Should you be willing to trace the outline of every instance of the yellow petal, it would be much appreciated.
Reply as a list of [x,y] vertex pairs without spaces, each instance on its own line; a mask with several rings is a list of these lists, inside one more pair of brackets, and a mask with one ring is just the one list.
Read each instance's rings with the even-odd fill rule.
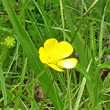
[[62,72],[64,71],[57,66],[58,65],[52,64],[48,64],[48,66],[49,66],[53,69],[60,72]]
[[42,63],[46,63],[47,65],[49,58],[45,51],[43,47],[40,47],[39,52],[40,56],[39,54],[39,57]]
[[56,52],[58,45],[58,41],[56,39],[52,38],[51,39],[47,39],[44,44],[44,48],[46,52],[50,58],[54,58],[54,56]]
[[72,45],[65,41],[61,41],[63,42],[59,42],[58,49],[57,47],[56,55],[58,58],[58,60],[65,58],[71,55],[73,51],[73,49]]
[[75,67],[76,66],[78,61],[76,61],[78,60],[74,58],[70,58],[68,59],[60,60],[57,64],[59,67],[64,68],[70,69]]

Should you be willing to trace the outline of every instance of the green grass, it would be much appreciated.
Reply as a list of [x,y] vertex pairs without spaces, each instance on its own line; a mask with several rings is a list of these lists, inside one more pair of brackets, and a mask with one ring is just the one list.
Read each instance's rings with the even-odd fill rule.
[[[22,110],[45,110],[46,108],[49,110],[104,110],[102,109],[109,110],[110,106],[110,98],[109,94],[110,90],[110,74],[109,76],[110,62],[109,58],[110,50],[110,40],[109,36],[110,30],[110,19],[109,21],[110,13],[110,4],[109,0],[45,0],[37,0],[39,1],[31,0],[18,0],[18,4],[15,0],[2,0],[0,3],[0,106],[1,110],[9,110],[12,108],[15,110],[21,109]],[[64,40],[68,42],[72,45],[74,49],[74,53],[69,57],[76,57],[78,60],[78,64],[74,69],[65,71],[62,73],[56,71],[48,67],[41,63],[39,56],[38,50],[44,43],[48,38],[56,38],[59,42]],[[9,48],[4,45],[5,38],[9,37],[7,36],[11,36],[16,39],[16,43],[13,48]]]

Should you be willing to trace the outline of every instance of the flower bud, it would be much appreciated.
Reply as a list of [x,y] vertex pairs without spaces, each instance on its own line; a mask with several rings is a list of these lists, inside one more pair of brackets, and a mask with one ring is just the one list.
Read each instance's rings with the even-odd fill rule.
[[14,47],[15,43],[15,39],[11,37],[7,36],[9,37],[5,38],[5,42],[4,43],[7,47],[12,48],[10,47]]

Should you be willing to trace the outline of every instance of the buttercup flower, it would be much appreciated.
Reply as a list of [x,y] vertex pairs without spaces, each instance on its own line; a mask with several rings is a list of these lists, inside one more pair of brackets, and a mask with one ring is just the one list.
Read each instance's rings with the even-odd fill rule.
[[[63,72],[64,67],[65,68],[68,69],[74,68],[76,66],[77,62],[78,62],[76,58],[69,58],[66,57],[68,57],[72,54],[73,50],[73,49],[72,45],[65,41],[58,42],[55,38],[50,38],[52,39],[47,39],[44,44],[44,47],[40,47],[39,51],[39,55],[41,62],[49,66],[55,70],[60,71],[58,72]],[[66,59],[64,58],[68,58],[67,59]]]
[[5,40],[4,44],[9,47],[9,48],[14,47],[15,41],[15,39],[11,37],[8,36]]

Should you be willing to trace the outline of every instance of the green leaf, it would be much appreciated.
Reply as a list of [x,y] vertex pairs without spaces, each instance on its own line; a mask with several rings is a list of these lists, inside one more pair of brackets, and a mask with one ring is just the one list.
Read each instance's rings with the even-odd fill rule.
[[[1,65],[1,61],[0,64],[0,80],[2,91],[4,102],[4,106],[6,106],[8,101],[7,98],[6,88],[5,84],[5,80],[3,74],[2,68]],[[9,110],[8,106],[5,110]]]
[[110,62],[108,62],[101,64],[97,65],[99,69],[100,67],[101,69],[104,68],[110,69]]
[[[28,34],[23,27],[17,17],[12,7],[9,2],[9,0],[2,0],[4,7],[5,5],[5,9],[6,9],[12,24],[15,31],[17,35],[17,38],[21,44],[25,53],[25,54],[27,57],[34,71],[36,76],[43,70],[44,70],[44,65],[40,62],[39,57],[38,51],[35,47],[35,46],[32,41]],[[54,87],[53,84],[49,92],[48,96],[57,110],[62,110],[63,108],[63,103],[60,98],[58,94],[58,90],[57,92],[55,85]],[[52,79],[50,77],[47,71],[43,76],[39,78],[39,80],[44,90],[47,91],[49,85]],[[60,102],[60,107],[59,105]]]

